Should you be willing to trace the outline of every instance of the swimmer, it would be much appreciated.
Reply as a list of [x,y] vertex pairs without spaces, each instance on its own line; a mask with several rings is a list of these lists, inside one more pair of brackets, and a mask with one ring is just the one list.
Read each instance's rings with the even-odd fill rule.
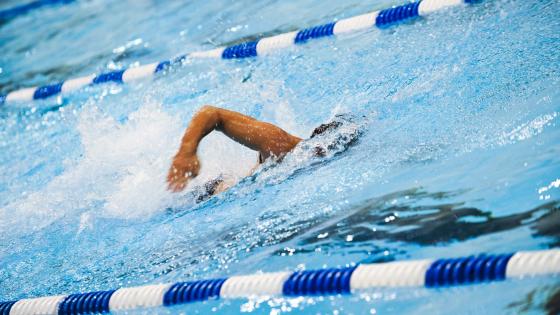
[[[213,131],[221,132],[231,139],[246,147],[258,152],[258,161],[257,166],[269,159],[279,162],[282,158],[296,147],[303,139],[299,137],[292,135],[279,127],[270,123],[264,122],[240,113],[212,106],[206,105],[201,108],[193,117],[183,136],[178,152],[174,157],[167,178],[169,191],[177,192],[182,191],[191,179],[195,178],[200,172],[200,162],[197,156],[197,151],[200,141],[206,136]],[[310,138],[320,135],[338,128],[349,120],[343,115],[337,115],[333,121],[321,125],[314,130]],[[227,189],[223,180],[219,178],[204,185],[206,192],[197,198],[197,202],[203,201],[212,195]],[[327,150],[322,147],[315,147],[315,155],[324,156]],[[346,146],[354,142],[357,138],[357,134],[352,134],[349,139],[345,139]],[[326,147],[331,149],[332,144]]]

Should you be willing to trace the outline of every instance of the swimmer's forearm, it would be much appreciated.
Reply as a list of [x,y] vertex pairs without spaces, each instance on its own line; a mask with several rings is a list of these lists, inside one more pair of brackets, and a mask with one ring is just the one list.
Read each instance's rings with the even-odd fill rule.
[[196,154],[200,141],[207,135],[214,130],[219,127],[220,121],[217,111],[212,106],[204,106],[194,115],[183,137],[179,151],[177,155],[187,156]]

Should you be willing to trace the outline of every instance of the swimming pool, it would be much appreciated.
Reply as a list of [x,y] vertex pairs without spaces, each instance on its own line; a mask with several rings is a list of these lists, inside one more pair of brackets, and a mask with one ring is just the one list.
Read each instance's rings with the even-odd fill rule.
[[[558,177],[559,45],[559,2],[486,1],[464,10],[450,10],[405,25],[318,41],[261,58],[236,61],[196,60],[171,69],[167,75],[130,85],[98,85],[64,97],[0,108],[1,173],[0,192],[0,300],[86,291],[267,271],[344,266],[351,262],[373,262],[549,248],[559,246]],[[211,48],[258,35],[281,33],[387,7],[401,2],[366,3],[362,1],[228,2],[163,3],[148,1],[78,1],[70,4],[43,8],[4,22],[1,26],[0,92],[166,59],[178,53]],[[244,181],[226,193],[197,205],[185,195],[173,196],[165,191],[164,177],[188,118],[203,104],[213,104],[243,112],[277,124],[302,138],[336,113],[351,112],[369,117],[359,143],[348,151],[317,163],[302,153],[293,154],[281,165],[260,173],[251,181]],[[356,296],[280,299],[220,300],[165,309],[142,310],[138,313],[219,312],[283,313],[303,311],[310,313],[516,313],[524,309],[542,313],[558,294],[558,278],[537,278],[446,290],[402,289],[373,290]],[[241,178],[254,165],[256,155],[215,134],[203,142],[201,182],[223,173]]]

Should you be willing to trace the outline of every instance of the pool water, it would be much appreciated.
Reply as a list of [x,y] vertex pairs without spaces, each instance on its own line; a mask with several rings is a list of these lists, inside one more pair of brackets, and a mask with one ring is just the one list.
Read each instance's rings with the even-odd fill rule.
[[[556,0],[529,1],[496,0],[460,7],[395,26],[319,40],[259,58],[233,61],[189,60],[154,78],[128,85],[106,84],[84,89],[69,96],[0,107],[0,300],[5,300],[270,271],[346,266],[358,263],[459,256],[486,252],[499,253],[560,247],[560,2]],[[208,49],[244,39],[285,32],[400,4],[395,1],[171,1],[133,1],[83,0],[39,9],[0,23],[0,92],[158,61],[187,52]],[[349,296],[224,300],[129,312],[133,314],[217,313],[404,314],[482,314],[553,313],[558,310],[560,279],[549,277],[443,289],[376,289]],[[173,195],[166,190],[165,176],[184,130],[195,111],[205,103],[238,111],[271,122],[300,137],[308,137],[315,127],[340,113],[351,113],[360,118],[361,138],[351,149],[321,158],[310,157],[309,150],[299,147],[278,166],[260,168],[254,176],[244,178],[257,161],[257,154],[216,133],[205,138],[199,151],[203,171],[185,192]],[[241,182],[223,194],[197,204],[192,198],[192,188],[223,173]]]

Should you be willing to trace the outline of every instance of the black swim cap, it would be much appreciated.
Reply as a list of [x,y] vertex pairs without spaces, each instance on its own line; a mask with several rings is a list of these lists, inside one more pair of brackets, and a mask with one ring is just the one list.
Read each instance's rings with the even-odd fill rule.
[[327,123],[321,125],[314,129],[310,137],[310,139],[329,131],[335,130],[344,124],[343,120],[347,120],[351,121],[351,117],[346,117],[350,115],[342,114],[337,114],[333,119],[333,120]]
[[[359,126],[355,123],[353,115],[347,114],[338,114],[329,122],[321,125],[314,129],[310,137],[310,139],[320,136],[325,136],[326,144],[326,148],[322,145],[314,147],[315,155],[322,157],[326,155],[327,151],[335,151],[340,152],[344,151],[357,141],[361,133]],[[338,130],[345,125],[348,127],[343,130]],[[328,135],[332,135],[334,137],[326,136]]]

